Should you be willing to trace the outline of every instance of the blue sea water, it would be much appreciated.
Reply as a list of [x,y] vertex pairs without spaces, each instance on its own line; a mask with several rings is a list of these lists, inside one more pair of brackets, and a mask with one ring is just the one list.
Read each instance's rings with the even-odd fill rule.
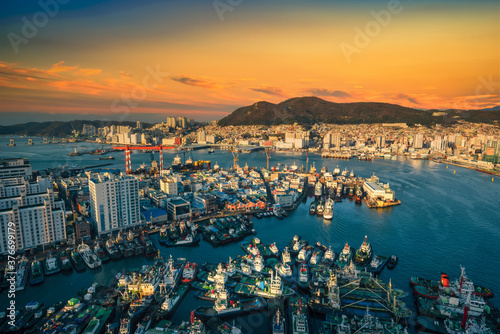
[[[389,183],[403,205],[382,210],[372,209],[348,200],[335,204],[333,220],[329,222],[308,213],[309,205],[313,198],[309,198],[285,219],[281,220],[270,218],[254,221],[258,236],[264,243],[276,242],[280,250],[297,234],[313,243],[319,241],[339,252],[345,242],[357,249],[366,234],[376,254],[395,254],[400,258],[397,267],[391,271],[385,269],[381,275],[384,280],[392,280],[393,286],[410,292],[409,281],[411,275],[439,280],[441,272],[446,272],[452,279],[460,276],[460,265],[464,266],[468,275],[476,284],[489,287],[496,293],[500,293],[500,268],[499,264],[500,240],[500,179],[479,172],[429,161],[404,159],[367,161],[323,159],[319,155],[309,154],[309,167],[314,163],[318,171],[324,165],[331,171],[338,165],[341,170],[345,168],[362,177],[368,177],[375,173],[383,183]],[[49,304],[68,299],[95,281],[107,285],[118,272],[131,268],[137,268],[152,261],[141,257],[108,263],[99,269],[82,273],[63,274],[47,277],[43,286],[29,287],[16,295],[17,305],[24,305],[34,299]],[[34,170],[64,165],[87,166],[111,162],[110,168],[124,168],[124,156],[123,152],[111,153],[117,159],[109,161],[99,161],[98,156],[86,155],[75,157],[66,156],[77,146],[79,150],[99,148],[103,146],[91,143],[76,143],[43,145],[40,138],[35,138],[35,146],[24,145],[28,138],[16,138],[17,147],[6,146],[10,137],[0,137],[0,158],[10,158],[21,157],[30,158]],[[228,257],[243,253],[238,242],[215,248],[203,241],[196,248],[165,248],[158,245],[163,256],[181,256],[197,263],[227,261]],[[232,156],[229,152],[216,150],[213,155],[204,150],[190,152],[194,160],[211,160],[213,165],[216,161],[223,169],[232,166]],[[307,164],[305,154],[272,152],[270,164],[291,165],[295,162],[299,166]],[[173,316],[174,321],[188,320],[191,309],[206,303],[195,299],[190,292]],[[264,151],[239,155],[239,164],[260,167],[267,165]],[[267,322],[256,314],[239,320],[248,333],[251,328],[267,329]],[[131,155],[133,168],[138,168],[141,163],[149,163],[151,154],[135,153]],[[164,151],[165,166],[171,162],[178,151]],[[8,301],[5,292],[0,295],[0,308],[6,307]],[[404,301],[416,312],[411,293]],[[492,299],[493,306],[500,307],[499,296]],[[158,244],[156,235],[152,239]]]

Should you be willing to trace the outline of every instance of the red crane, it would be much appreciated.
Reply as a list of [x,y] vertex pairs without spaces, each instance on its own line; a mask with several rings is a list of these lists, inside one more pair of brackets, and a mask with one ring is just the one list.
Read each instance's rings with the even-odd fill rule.
[[124,150],[125,152],[125,165],[126,173],[130,174],[131,172],[131,164],[130,151],[133,150],[158,150],[159,152],[159,159],[160,171],[163,170],[163,155],[162,150],[167,149],[173,149],[176,147],[174,146],[164,146],[160,145],[156,146],[133,146],[127,145],[123,147],[113,147],[113,149],[118,150]]

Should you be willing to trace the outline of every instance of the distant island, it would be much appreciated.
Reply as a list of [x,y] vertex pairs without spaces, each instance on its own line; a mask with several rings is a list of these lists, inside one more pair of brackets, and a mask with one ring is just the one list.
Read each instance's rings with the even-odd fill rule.
[[239,108],[229,115],[218,121],[218,126],[239,125],[274,125],[298,123],[300,125],[312,125],[316,123],[339,124],[404,123],[410,126],[417,124],[428,126],[439,124],[452,124],[459,120],[464,120],[476,123],[492,123],[500,120],[500,111],[498,107],[480,110],[424,110],[405,107],[395,104],[372,102],[338,103],[327,101],[317,97],[297,97],[275,104],[264,101],[258,102],[252,105]]

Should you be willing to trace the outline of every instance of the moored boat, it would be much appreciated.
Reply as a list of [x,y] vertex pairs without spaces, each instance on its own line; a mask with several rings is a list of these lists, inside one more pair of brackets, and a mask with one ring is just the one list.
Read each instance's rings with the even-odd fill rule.
[[390,259],[389,257],[389,263],[388,261],[387,267],[390,271],[391,270],[395,268],[398,262],[398,257],[395,255],[391,255]]
[[195,309],[194,313],[198,318],[203,319],[208,319],[211,317],[217,317],[221,318],[234,316],[234,317],[264,309],[267,307],[267,303],[265,299],[261,297],[252,298],[247,300],[231,299],[226,296],[225,300],[222,295],[216,301],[214,307],[206,307],[200,306]]
[[59,254],[59,258],[61,266],[62,271],[72,271],[73,269],[68,252],[67,251],[63,251]]
[[348,245],[348,243],[346,243],[344,247],[340,253],[337,260],[335,261],[335,265],[340,268],[348,267],[350,265],[353,255],[353,248]]
[[91,269],[97,268],[101,266],[102,262],[98,257],[90,248],[88,245],[82,242],[78,247],[78,252],[81,256],[86,265]]
[[367,271],[370,272],[374,273],[376,275],[380,274],[380,273],[386,265],[389,259],[386,255],[374,255],[372,259],[366,268]]
[[61,271],[61,267],[57,257],[52,256],[52,253],[49,252],[44,262],[44,271],[47,276],[53,275],[60,272]]
[[31,264],[30,277],[30,285],[36,285],[40,284],[44,282],[44,274],[42,265],[39,260],[34,259]]
[[196,263],[192,262],[187,262],[185,265],[183,270],[181,282],[184,284],[191,284],[194,280],[196,278],[196,274],[198,270],[198,266]]
[[354,262],[357,268],[363,268],[367,266],[370,262],[373,254],[371,245],[367,241],[367,236],[365,236],[364,241],[356,252],[354,256]]
[[24,290],[25,287],[29,276],[30,267],[30,263],[29,262],[25,256],[23,256],[19,262],[16,273],[16,280],[15,291],[19,291]]
[[105,253],[103,249],[98,242],[96,245],[94,247],[94,252],[101,261],[102,263],[106,263],[110,261],[110,260],[109,256]]
[[81,256],[78,252],[72,249],[69,249],[70,253],[70,259],[74,267],[77,272],[82,272],[86,270],[86,266],[84,261]]

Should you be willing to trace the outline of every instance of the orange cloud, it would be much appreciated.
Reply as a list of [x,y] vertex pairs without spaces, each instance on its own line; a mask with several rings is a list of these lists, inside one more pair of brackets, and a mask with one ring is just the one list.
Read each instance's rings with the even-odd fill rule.
[[100,69],[82,68],[77,70],[72,74],[80,76],[85,76],[98,75],[102,73],[102,70]]

